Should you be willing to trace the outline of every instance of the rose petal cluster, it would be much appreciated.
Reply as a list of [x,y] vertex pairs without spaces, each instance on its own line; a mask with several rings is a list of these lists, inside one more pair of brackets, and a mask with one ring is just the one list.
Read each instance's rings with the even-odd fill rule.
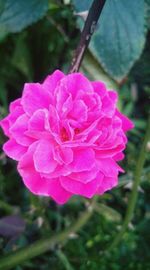
[[100,195],[116,186],[118,182],[118,174],[123,171],[116,162],[124,158],[123,152],[127,142],[127,138],[125,132],[133,127],[132,122],[125,116],[119,112],[116,106],[118,97],[116,91],[112,91],[108,90],[103,82],[97,81],[89,81],[82,73],[77,73],[66,75],[57,69],[53,74],[48,76],[43,83],[26,83],[24,86],[22,97],[14,101],[10,104],[9,113],[7,117],[1,120],[0,124],[9,139],[2,147],[7,156],[18,161],[18,170],[22,178],[24,183],[31,192],[38,195],[49,196],[54,199],[57,203],[62,204],[66,202],[72,195],[80,195],[89,198],[93,197],[95,194]]

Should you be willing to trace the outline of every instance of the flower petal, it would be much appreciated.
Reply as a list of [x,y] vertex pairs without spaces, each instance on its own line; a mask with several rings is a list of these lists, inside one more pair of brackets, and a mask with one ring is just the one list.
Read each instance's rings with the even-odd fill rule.
[[28,151],[22,158],[19,162],[18,166],[18,170],[23,179],[24,183],[31,192],[37,195],[50,196],[58,203],[61,204],[65,203],[72,195],[71,193],[67,191],[61,186],[58,178],[54,179],[47,179],[43,177],[41,177],[39,173],[35,171],[33,160],[33,155],[35,150],[37,146],[37,142],[30,147]]
[[21,98],[19,98],[15,100],[10,103],[9,108],[11,114],[19,105],[20,108],[21,104]]
[[50,173],[54,171],[57,166],[57,162],[54,160],[52,148],[53,147],[49,140],[40,140],[35,151],[33,155],[34,164],[36,171],[43,173]]
[[78,181],[76,181],[68,177],[60,177],[60,181],[62,186],[69,192],[74,193],[72,194],[84,196],[88,198],[94,197],[92,196],[97,192],[98,188],[102,182],[103,176],[100,172],[95,179],[87,183],[82,183]]
[[77,181],[79,181],[83,183],[87,183],[94,179],[98,173],[99,171],[99,170],[98,166],[94,166],[90,171],[78,172],[76,172],[69,174],[69,178],[73,179]]
[[104,159],[99,159],[98,162],[99,169],[105,176],[110,177],[114,176],[116,177],[118,175],[119,171],[122,172],[124,172],[122,168],[111,158],[108,158]]
[[122,121],[122,127],[125,132],[133,128],[134,128],[134,126],[133,122],[120,112],[117,110],[116,109],[116,114]]
[[55,147],[53,152],[54,158],[58,163],[62,164],[66,164],[66,165],[70,164],[73,160],[73,153],[72,149],[61,146],[62,147],[58,146],[56,147]]
[[93,88],[91,83],[83,74],[79,73],[68,74],[65,78],[64,77],[61,81],[62,92],[63,91],[65,90],[68,94],[71,94],[73,99],[75,99],[75,98],[80,91],[84,91],[88,93],[93,93]]
[[21,116],[17,118],[16,122],[14,123],[10,129],[10,132],[13,137],[17,142],[18,143],[24,146],[28,146],[35,141],[24,133],[27,131],[28,125],[28,121],[29,119],[26,114],[24,114],[22,115]]
[[83,122],[87,120],[87,111],[88,111],[87,107],[83,101],[81,100],[77,100],[75,101],[74,101],[72,110],[69,113],[68,117],[70,117],[74,119],[74,120],[78,120],[79,122]]
[[18,161],[26,152],[27,151],[27,147],[21,145],[17,143],[14,139],[11,139],[7,141],[3,146],[3,150],[6,154],[8,156],[13,159]]
[[30,117],[36,110],[46,108],[48,109],[51,102],[51,98],[49,92],[44,89],[43,89],[41,84],[37,83],[26,83],[24,87],[23,94],[22,98],[21,103],[25,112],[26,112]]
[[0,125],[3,129],[6,136],[10,137],[11,135],[9,130],[12,125],[14,124],[18,117],[22,115],[23,113],[24,115],[24,112],[22,106],[15,106],[14,104],[13,110],[9,115],[2,120],[0,121]]
[[118,182],[118,177],[104,177],[101,183],[101,184],[98,189],[97,194],[101,195],[105,192],[110,190],[116,186],[117,186]]
[[92,85],[94,89],[94,90],[101,98],[101,99],[105,96],[107,92],[106,85],[102,82],[98,81],[94,81],[93,83],[92,81]]
[[77,172],[88,171],[92,169],[94,167],[95,163],[95,155],[93,150],[91,149],[74,149],[74,157],[73,162],[69,165],[68,166],[68,170],[72,171],[73,172]]
[[10,135],[9,129],[10,125],[9,123],[8,116],[6,117],[0,121],[0,125],[3,130],[5,135],[9,137]]
[[51,136],[50,127],[49,118],[49,114],[48,110],[44,109],[40,109],[36,111],[35,111],[31,117],[30,118],[28,122],[28,131],[25,133],[29,135],[29,136],[39,140],[40,139],[49,139]]
[[54,95],[54,92],[56,88],[58,85],[58,84],[63,77],[64,79],[65,75],[63,74],[64,73],[58,70],[57,70],[50,75],[48,75],[42,84],[43,89],[45,89],[53,95]]

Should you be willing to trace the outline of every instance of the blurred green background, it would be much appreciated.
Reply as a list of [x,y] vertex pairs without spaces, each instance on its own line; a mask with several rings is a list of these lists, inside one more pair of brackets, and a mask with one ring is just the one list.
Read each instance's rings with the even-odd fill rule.
[[[144,0],[133,1],[129,0],[107,0],[95,34],[82,64],[81,69],[90,79],[103,80],[109,88],[117,89],[119,96],[119,106],[122,112],[134,121],[135,127],[128,135],[129,140],[125,158],[121,165],[127,172],[119,177],[120,181],[117,188],[98,198],[94,213],[85,226],[78,232],[70,236],[69,240],[55,246],[49,251],[31,260],[27,260],[23,264],[14,266],[13,270],[27,270],[31,269],[48,270],[78,269],[83,270],[119,270],[123,269],[130,270],[150,270],[150,235],[149,231],[150,225],[150,159],[148,155],[142,172],[140,185],[138,189],[138,198],[134,215],[120,243],[109,254],[103,253],[109,246],[121,228],[128,204],[129,195],[132,189],[132,183],[141,145],[143,141],[147,123],[148,113],[150,105],[150,22],[150,0]],[[41,0],[0,0],[0,117],[7,115],[9,103],[13,100],[21,96],[24,82],[42,81],[46,75],[52,72],[57,68],[67,73],[73,55],[73,51],[77,46],[80,36],[80,30],[83,26],[87,11],[92,1],[86,0],[82,1],[74,0],[55,1]],[[57,234],[76,220],[80,213],[84,212],[89,204],[88,200],[76,196],[63,206],[59,206],[49,199],[33,196],[24,186],[16,170],[16,164],[0,151],[0,252],[2,257],[7,254],[28,245],[41,238]],[[0,141],[1,146],[6,140],[1,130]],[[147,152],[150,151],[150,147],[147,143]]]

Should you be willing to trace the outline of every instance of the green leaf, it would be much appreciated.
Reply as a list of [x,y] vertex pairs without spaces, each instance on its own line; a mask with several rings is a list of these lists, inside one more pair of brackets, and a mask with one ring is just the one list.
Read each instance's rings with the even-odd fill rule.
[[7,110],[8,105],[7,98],[7,92],[6,87],[4,81],[3,82],[1,78],[0,81],[0,100],[5,109]]
[[33,81],[33,72],[31,60],[31,56],[30,52],[26,39],[26,33],[21,33],[21,35],[17,36],[15,44],[15,47],[13,55],[11,61],[12,65],[25,75],[28,81]]
[[79,0],[73,0],[73,2],[77,11],[80,12],[85,11],[89,9],[92,2],[91,0],[85,0],[83,1]]
[[74,269],[70,263],[67,257],[61,250],[57,250],[56,253],[57,256],[61,262],[64,267],[64,269],[69,270],[74,270]]
[[145,15],[146,19],[146,26],[149,31],[150,27],[150,0],[145,0],[145,9],[146,17]]
[[0,0],[0,16],[3,11],[5,6],[5,0]]
[[98,59],[94,58],[90,51],[88,50],[85,55],[81,66],[81,67],[85,74],[86,73],[91,80],[94,80],[103,81],[106,85],[108,89],[118,89],[118,86],[116,82],[108,76],[108,75],[103,69],[100,64],[97,60]]
[[105,216],[106,219],[112,221],[120,222],[121,220],[121,216],[119,212],[109,206],[106,205],[101,203],[100,204],[96,203],[94,208],[96,212],[97,212],[101,215]]
[[[133,1],[129,0],[107,0],[103,10],[100,18],[99,23],[97,30],[92,38],[90,45],[90,49],[92,53],[101,64],[105,70],[114,79],[119,82],[123,80],[123,79],[128,73],[137,59],[139,58],[143,49],[145,42],[145,31],[144,24],[145,20],[144,15],[144,0]],[[76,10],[80,12],[88,9],[91,3],[92,2],[88,0],[82,1],[77,0],[73,0]]]
[[2,39],[5,35],[9,33],[13,33],[21,31],[22,29],[35,22],[39,20],[46,12],[48,8],[48,0],[19,0],[0,0],[0,39]]

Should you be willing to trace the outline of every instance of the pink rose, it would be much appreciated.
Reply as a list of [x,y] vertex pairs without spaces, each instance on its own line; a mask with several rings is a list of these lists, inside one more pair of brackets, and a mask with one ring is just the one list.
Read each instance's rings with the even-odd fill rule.
[[125,132],[133,127],[132,122],[118,111],[116,107],[117,99],[117,93],[114,91],[108,91],[104,83],[98,81],[94,82],[90,82],[85,76],[80,73],[65,75],[57,69],[52,75],[48,76],[42,84],[38,83],[26,83],[24,87],[22,98],[16,100],[10,104],[10,112],[8,116],[0,122],[0,124],[9,139],[3,146],[4,152],[10,157],[18,161],[18,170],[23,179],[24,183],[31,192],[38,195],[51,196],[57,203],[62,204],[66,202],[72,195],[79,195],[90,198],[97,194],[101,195],[116,186],[118,182],[118,173],[123,171],[116,162],[123,158],[123,151],[127,142]]

